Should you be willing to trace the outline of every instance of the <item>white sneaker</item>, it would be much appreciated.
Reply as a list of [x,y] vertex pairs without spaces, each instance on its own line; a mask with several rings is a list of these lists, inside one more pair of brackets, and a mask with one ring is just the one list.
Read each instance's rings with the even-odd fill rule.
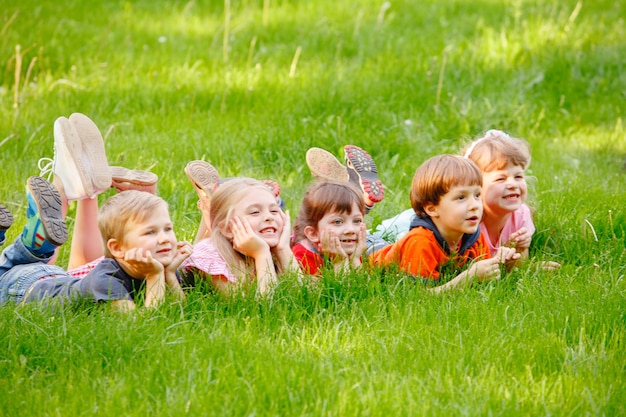
[[112,183],[112,178],[111,171],[108,164],[103,139],[99,129],[92,120],[83,114],[79,113],[73,113],[69,118],[69,123],[73,126],[79,137],[82,144],[82,151],[83,161],[90,175],[94,194],[98,194],[110,188]]
[[76,200],[80,199],[91,198],[96,195],[88,169],[83,160],[83,149],[81,140],[78,134],[68,119],[64,117],[60,117],[55,120],[54,127],[54,156],[52,168],[53,173],[62,181],[64,192],[68,200]]

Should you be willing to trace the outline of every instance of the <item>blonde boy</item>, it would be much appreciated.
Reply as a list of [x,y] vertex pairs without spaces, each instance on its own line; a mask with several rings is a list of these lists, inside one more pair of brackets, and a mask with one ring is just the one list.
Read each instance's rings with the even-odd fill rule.
[[98,223],[105,250],[105,258],[83,278],[72,277],[60,267],[47,264],[54,254],[54,249],[65,241],[67,232],[55,237],[55,229],[66,227],[61,214],[61,199],[55,187],[39,176],[28,179],[29,191],[29,206],[27,213],[29,220],[21,236],[3,252],[0,279],[0,288],[6,296],[3,301],[28,302],[53,298],[62,301],[80,299],[86,299],[98,302],[105,301],[122,310],[132,310],[140,292],[145,292],[145,305],[150,308],[157,305],[165,298],[165,289],[169,287],[178,298],[183,296],[176,270],[182,261],[190,255],[192,249],[189,243],[176,241],[166,201],[149,193],[138,191],[125,191],[111,197],[100,209]]

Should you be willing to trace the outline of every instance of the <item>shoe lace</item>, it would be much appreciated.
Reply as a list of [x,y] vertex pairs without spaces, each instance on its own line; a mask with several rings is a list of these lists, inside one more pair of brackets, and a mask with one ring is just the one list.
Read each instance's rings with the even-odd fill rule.
[[49,181],[51,181],[53,175],[54,161],[52,158],[40,158],[38,162],[38,168],[40,172],[39,176],[45,178]]

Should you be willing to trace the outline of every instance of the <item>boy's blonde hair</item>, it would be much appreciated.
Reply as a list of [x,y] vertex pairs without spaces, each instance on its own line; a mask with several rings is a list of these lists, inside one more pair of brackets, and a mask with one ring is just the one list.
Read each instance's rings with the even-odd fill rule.
[[352,183],[333,181],[321,181],[313,184],[305,193],[294,227],[294,233],[295,239],[292,239],[292,245],[305,238],[304,230],[308,225],[316,229],[320,220],[328,213],[332,211],[336,211],[340,213],[350,213],[355,202],[360,212],[365,216],[365,205],[363,194]]
[[232,240],[224,235],[223,230],[228,229],[228,224],[235,208],[247,194],[263,192],[268,193],[274,197],[270,189],[262,182],[251,178],[241,177],[229,179],[229,180],[221,184],[214,193],[211,199],[209,215],[211,227],[211,238],[214,245],[231,270],[234,275],[241,279],[241,283],[247,281],[249,276],[253,273],[253,262],[246,256],[235,250],[233,246]]
[[417,169],[412,182],[410,197],[412,207],[417,215],[423,218],[429,217],[424,208],[428,204],[439,204],[441,197],[447,193],[452,187],[460,185],[475,185],[482,186],[482,173],[475,163],[468,159],[458,155],[452,155],[446,154],[430,158]]
[[499,130],[489,130],[485,136],[474,141],[463,149],[462,154],[476,163],[477,166],[484,172],[488,172],[505,169],[510,164],[520,166],[523,170],[527,169],[531,162],[530,145],[524,139],[514,138]]
[[120,241],[124,240],[126,233],[126,228],[130,222],[143,222],[151,216],[157,208],[164,206],[167,210],[168,206],[166,201],[159,197],[147,192],[132,190],[128,190],[111,196],[102,206],[99,211],[98,224],[103,241],[104,251],[105,257],[114,258],[109,250],[106,243],[112,238]]

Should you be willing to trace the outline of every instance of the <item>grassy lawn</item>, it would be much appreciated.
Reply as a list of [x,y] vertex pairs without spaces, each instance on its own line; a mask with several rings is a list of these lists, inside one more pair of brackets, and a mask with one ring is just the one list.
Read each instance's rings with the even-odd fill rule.
[[[347,277],[326,276],[316,288],[302,288],[286,278],[269,301],[244,295],[227,299],[198,288],[181,304],[171,302],[156,310],[121,316],[101,307],[73,306],[52,311],[38,306],[0,306],[0,415],[192,415],[322,416],[401,415],[626,415],[626,226],[626,138],[623,124],[626,95],[625,29],[626,1],[456,0],[352,0],[98,1],[0,0],[0,149],[3,165],[0,201],[14,213],[15,223],[6,236],[9,243],[25,224],[24,179],[38,173],[38,158],[52,156],[54,119],[79,111],[92,118],[104,133],[109,164],[151,170],[160,176],[159,192],[169,203],[179,239],[193,240],[200,217],[195,193],[182,168],[192,159],[208,159],[224,177],[241,175],[277,181],[294,219],[304,190],[313,180],[303,159],[309,146],[322,147],[342,157],[343,144],[352,143],[369,151],[377,162],[387,197],[366,219],[371,227],[409,207],[409,187],[415,169],[426,159],[439,153],[457,153],[464,143],[493,127],[530,141],[533,151],[531,197],[537,229],[529,262],[500,281],[438,296],[397,278],[359,272]],[[557,260],[564,265],[557,273],[537,271],[537,260]],[[67,263],[70,245],[61,252],[59,264]],[[71,231],[74,212],[67,219]]]

